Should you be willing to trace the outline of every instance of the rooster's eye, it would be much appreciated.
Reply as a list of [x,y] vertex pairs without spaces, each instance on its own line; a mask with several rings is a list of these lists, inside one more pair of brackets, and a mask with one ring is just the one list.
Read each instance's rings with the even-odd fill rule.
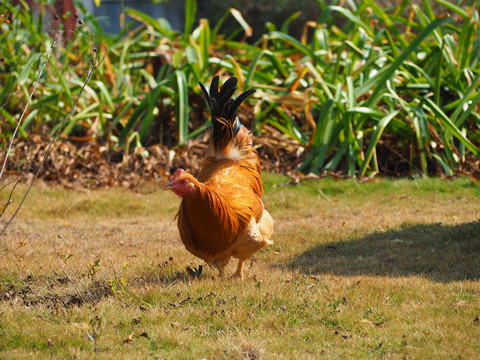
[[187,184],[187,181],[185,179],[180,182],[184,185]]

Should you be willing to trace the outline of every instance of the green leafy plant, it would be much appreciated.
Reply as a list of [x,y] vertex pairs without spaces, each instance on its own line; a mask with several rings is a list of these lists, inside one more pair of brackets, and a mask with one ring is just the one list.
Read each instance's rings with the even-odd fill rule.
[[189,267],[191,266],[186,267],[187,273],[193,278],[198,279],[201,277],[203,270],[203,266],[199,264],[198,268],[194,266],[193,267]]
[[[138,147],[159,143],[172,147],[186,145],[188,140],[202,134],[209,127],[198,82],[208,83],[213,74],[234,75],[239,79],[240,90],[255,88],[259,90],[249,101],[254,119],[250,126],[257,135],[266,134],[270,126],[296,141],[306,155],[297,169],[305,173],[341,172],[353,177],[373,176],[378,173],[424,175],[443,173],[449,175],[464,171],[480,156],[479,73],[480,45],[477,3],[462,7],[443,1],[436,1],[435,12],[431,1],[425,0],[419,5],[403,1],[398,8],[387,10],[372,0],[340,6],[335,2],[318,2],[321,14],[317,21],[307,21],[299,38],[290,34],[291,23],[297,14],[287,18],[282,26],[267,25],[269,31],[252,44],[236,39],[235,34],[222,34],[222,22],[233,20],[247,36],[252,30],[239,10],[230,8],[213,28],[207,19],[196,20],[197,2],[193,0],[185,2],[185,27],[180,31],[173,30],[167,19],[155,19],[134,9],[125,9],[125,13],[138,22],[127,24],[118,35],[103,34],[95,20],[82,8],[86,26],[77,27],[78,37],[64,44],[44,71],[48,75],[39,82],[39,96],[35,97],[18,131],[24,137],[47,126],[56,131],[55,119],[66,114],[73,105],[71,96],[81,88],[81,67],[70,66],[74,63],[87,63],[92,54],[92,28],[95,32],[96,52],[105,54],[105,60],[97,69],[76,107],[75,113],[62,131],[63,138],[79,141],[94,140],[105,142],[127,154]],[[0,76],[6,85],[0,92],[0,101],[6,105],[0,110],[8,125],[0,136],[8,137],[12,132],[25,99],[15,94],[26,94],[34,80],[40,57],[51,40],[25,6],[6,9],[13,14],[12,24],[0,24],[4,28],[11,25],[13,31],[2,32],[0,52],[5,58]],[[15,39],[14,33],[22,34],[36,45],[27,51]],[[437,16],[443,9],[453,15]]]
[[100,317],[96,315],[90,318],[89,319],[88,324],[89,326],[86,331],[88,336],[89,340],[93,342],[94,346],[94,352],[97,353],[98,351],[98,340],[101,334],[101,325],[102,321]]
[[127,299],[132,297],[139,303],[141,302],[138,296],[134,293],[129,290],[127,285],[128,283],[128,264],[124,262],[123,272],[121,276],[110,281],[110,286],[113,294],[119,299],[125,302]]
[[100,259],[95,259],[94,263],[88,265],[87,276],[92,279],[95,279],[97,272],[101,271],[100,270]]

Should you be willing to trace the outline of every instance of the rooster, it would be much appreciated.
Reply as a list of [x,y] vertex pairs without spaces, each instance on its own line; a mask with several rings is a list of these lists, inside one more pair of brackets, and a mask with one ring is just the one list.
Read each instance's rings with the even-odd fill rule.
[[181,168],[176,171],[164,189],[171,190],[182,199],[176,216],[181,239],[187,250],[218,269],[220,277],[224,277],[226,267],[232,257],[239,259],[237,270],[231,277],[243,279],[243,265],[257,250],[274,243],[271,239],[273,231],[273,219],[265,209],[261,197],[263,193],[260,163],[257,152],[252,146],[252,135],[237,117],[237,110],[240,104],[256,90],[245,91],[234,100],[231,98],[236,89],[237,81],[236,77],[230,77],[218,91],[219,77],[215,76],[211,83],[209,94],[201,82],[200,85],[212,114],[212,127],[209,144],[197,179]]

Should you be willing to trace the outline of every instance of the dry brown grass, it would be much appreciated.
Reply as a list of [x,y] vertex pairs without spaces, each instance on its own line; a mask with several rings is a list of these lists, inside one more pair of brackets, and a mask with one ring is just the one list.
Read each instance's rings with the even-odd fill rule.
[[[2,241],[2,248],[13,249],[22,241],[27,245],[0,259],[0,358],[135,359],[139,358],[226,359],[410,358],[419,359],[457,358],[471,359],[480,357],[480,222],[480,187],[465,178],[449,182],[439,180],[387,181],[365,184],[329,180],[303,183],[299,186],[277,186],[286,179],[267,175],[265,201],[276,220],[275,244],[257,253],[253,262],[246,265],[246,281],[218,280],[214,269],[205,268],[200,279],[191,278],[184,268],[196,266],[202,263],[183,249],[173,219],[179,201],[172,194],[159,191],[136,193],[120,190],[85,192],[38,186]],[[63,272],[55,254],[72,255],[66,262],[65,272],[74,281],[80,295]],[[100,259],[95,274],[89,277],[89,268],[96,260]],[[96,346],[86,333],[99,332]],[[95,315],[100,321],[95,329]]]

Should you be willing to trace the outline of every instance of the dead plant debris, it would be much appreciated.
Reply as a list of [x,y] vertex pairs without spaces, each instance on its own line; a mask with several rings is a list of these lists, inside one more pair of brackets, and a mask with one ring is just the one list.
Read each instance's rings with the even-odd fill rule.
[[[45,181],[61,184],[68,188],[102,188],[117,187],[134,188],[147,182],[163,183],[175,169],[181,167],[195,174],[200,168],[207,145],[207,133],[203,137],[190,140],[186,147],[171,147],[159,144],[135,148],[131,154],[125,154],[123,150],[115,147],[101,139],[90,137],[86,139],[65,138],[54,142],[52,150],[38,176]],[[302,174],[297,171],[308,155],[309,150],[296,141],[281,134],[276,128],[265,125],[261,135],[253,139],[260,156],[262,168],[265,172],[285,174],[292,179],[284,185],[297,184],[303,180],[316,179],[326,176],[342,179],[347,177],[342,171],[325,173],[321,176],[310,174]],[[12,176],[18,176],[24,172],[31,178],[40,165],[49,141],[47,136],[34,134],[25,139],[21,139],[15,144],[14,155],[10,157],[11,161],[7,164],[6,173]],[[480,180],[480,170],[477,159],[466,159],[465,165],[458,175],[467,175]],[[384,172],[384,176],[411,176],[410,170],[406,169]],[[3,163],[4,154],[0,154],[0,159]],[[372,181],[367,176],[363,181]]]

